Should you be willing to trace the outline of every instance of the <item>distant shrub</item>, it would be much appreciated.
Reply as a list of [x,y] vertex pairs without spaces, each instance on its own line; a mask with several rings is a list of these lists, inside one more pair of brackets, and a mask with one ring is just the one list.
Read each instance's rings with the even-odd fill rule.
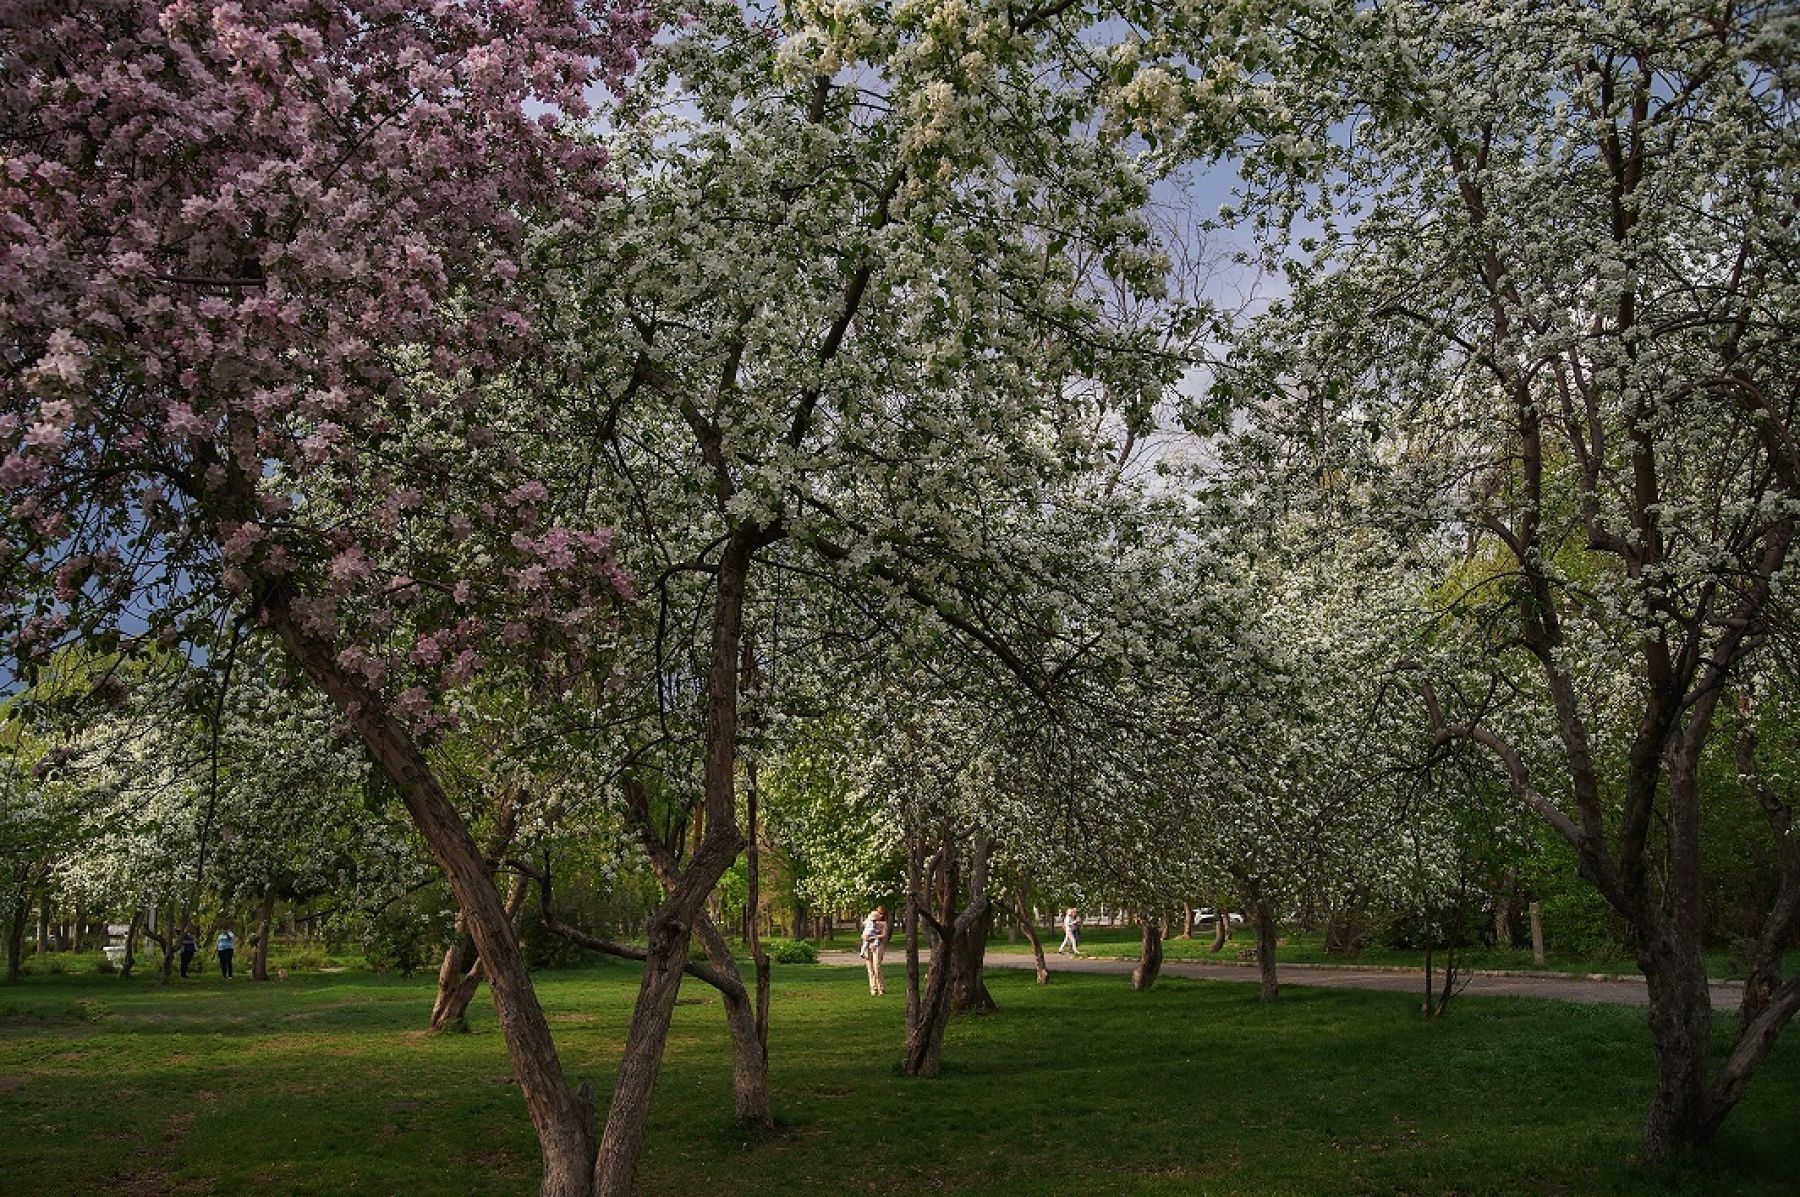
[[110,975],[119,972],[118,968],[107,955],[103,954],[98,957],[95,966],[96,972],[103,975]]
[[1553,952],[1604,961],[1620,958],[1627,954],[1625,924],[1597,892],[1575,888],[1570,892],[1546,897],[1541,903],[1541,915],[1547,947]]
[[45,967],[47,973],[51,975],[63,975],[66,971],[65,961],[58,955],[51,955],[47,961]]
[[436,965],[453,936],[454,910],[441,906],[439,895],[428,889],[388,906],[367,925],[363,941],[364,957],[369,967],[376,972],[397,972],[404,976],[411,976],[422,968]]
[[811,942],[776,937],[761,940],[763,949],[774,962],[793,964],[811,964],[817,962],[817,950]]
[[[529,969],[536,970],[575,967],[593,963],[594,955],[568,940],[549,931],[536,911],[528,911],[521,924],[521,943]],[[570,916],[559,910],[558,915],[567,920]]]
[[291,971],[317,971],[331,965],[335,962],[323,949],[315,947],[307,947],[283,954],[272,962]]

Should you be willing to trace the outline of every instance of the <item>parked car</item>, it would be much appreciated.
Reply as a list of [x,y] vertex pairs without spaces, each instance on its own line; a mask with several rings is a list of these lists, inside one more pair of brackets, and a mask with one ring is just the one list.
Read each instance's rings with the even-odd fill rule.
[[[1217,922],[1218,912],[1212,908],[1200,908],[1195,913],[1196,921],[1203,924]],[[1244,920],[1242,914],[1232,912],[1228,914],[1229,924],[1234,927],[1243,925]]]

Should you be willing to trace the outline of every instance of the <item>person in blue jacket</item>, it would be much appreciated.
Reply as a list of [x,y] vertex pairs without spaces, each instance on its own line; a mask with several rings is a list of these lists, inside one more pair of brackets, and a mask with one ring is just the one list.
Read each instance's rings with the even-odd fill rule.
[[217,953],[222,976],[228,979],[233,978],[233,959],[236,939],[228,925],[220,931],[216,943]]

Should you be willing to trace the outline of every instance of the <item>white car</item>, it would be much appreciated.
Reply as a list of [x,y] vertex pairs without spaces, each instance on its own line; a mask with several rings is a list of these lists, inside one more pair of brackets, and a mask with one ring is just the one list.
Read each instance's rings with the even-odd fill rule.
[[[1195,918],[1198,923],[1211,923],[1217,921],[1218,913],[1212,908],[1200,908],[1195,911]],[[1234,927],[1243,925],[1244,920],[1241,914],[1233,912],[1228,914],[1229,924]]]

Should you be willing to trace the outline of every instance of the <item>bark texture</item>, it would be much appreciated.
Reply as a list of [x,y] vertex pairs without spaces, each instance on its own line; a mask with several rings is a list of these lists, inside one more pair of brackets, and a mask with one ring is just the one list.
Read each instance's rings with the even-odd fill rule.
[[292,596],[276,588],[266,607],[269,621],[291,658],[332,698],[397,791],[435,860],[445,872],[485,965],[512,1067],[538,1136],[543,1170],[541,1190],[545,1197],[586,1197],[593,1189],[595,1151],[592,1090],[586,1085],[573,1089],[565,1080],[552,1036],[533,987],[517,937],[482,856],[459,813],[444,792],[423,753],[375,695],[338,665],[332,646],[300,626],[291,611]]
[[1256,924],[1257,944],[1257,961],[1261,980],[1260,996],[1263,1001],[1274,1001],[1280,992],[1276,959],[1277,951],[1277,924],[1273,906],[1264,898],[1258,895],[1251,904]]
[[1047,984],[1049,978],[1046,957],[1041,939],[1031,917],[1029,906],[1026,900],[1025,892],[1021,890],[1016,896],[1013,911],[1017,925],[1027,937],[1032,947],[1036,973],[1036,984],[1041,985]]
[[[717,569],[704,714],[703,807],[704,829],[700,842],[665,901],[649,922],[645,972],[621,1059],[596,1164],[595,1188],[600,1197],[623,1197],[631,1192],[655,1083],[695,921],[705,900],[745,846],[737,825],[736,782],[740,653],[743,635],[743,611],[751,559],[767,534],[741,525],[733,529],[724,546]],[[716,448],[716,429],[706,429],[703,438]]]
[[1140,991],[1149,990],[1159,978],[1164,958],[1164,933],[1161,919],[1144,914],[1141,918],[1142,937],[1139,961],[1131,976],[1132,989]]
[[[943,1037],[954,1008],[952,998],[959,976],[966,987],[979,982],[987,930],[991,926],[992,906],[987,890],[991,841],[978,832],[972,847],[968,904],[959,912],[953,907],[959,893],[958,838],[947,824],[939,828],[937,849],[929,870],[925,867],[922,835],[915,834],[909,867],[907,1036],[901,1071],[907,1076],[935,1077],[941,1069]],[[917,927],[923,922],[932,935],[930,966],[922,991],[919,984]],[[935,892],[938,908],[936,916],[925,907]],[[985,1009],[993,1009],[992,998],[987,996]]]
[[273,925],[273,912],[276,899],[274,886],[266,886],[258,912],[256,940],[252,961],[252,980],[265,982],[269,980],[268,965],[269,943]]

